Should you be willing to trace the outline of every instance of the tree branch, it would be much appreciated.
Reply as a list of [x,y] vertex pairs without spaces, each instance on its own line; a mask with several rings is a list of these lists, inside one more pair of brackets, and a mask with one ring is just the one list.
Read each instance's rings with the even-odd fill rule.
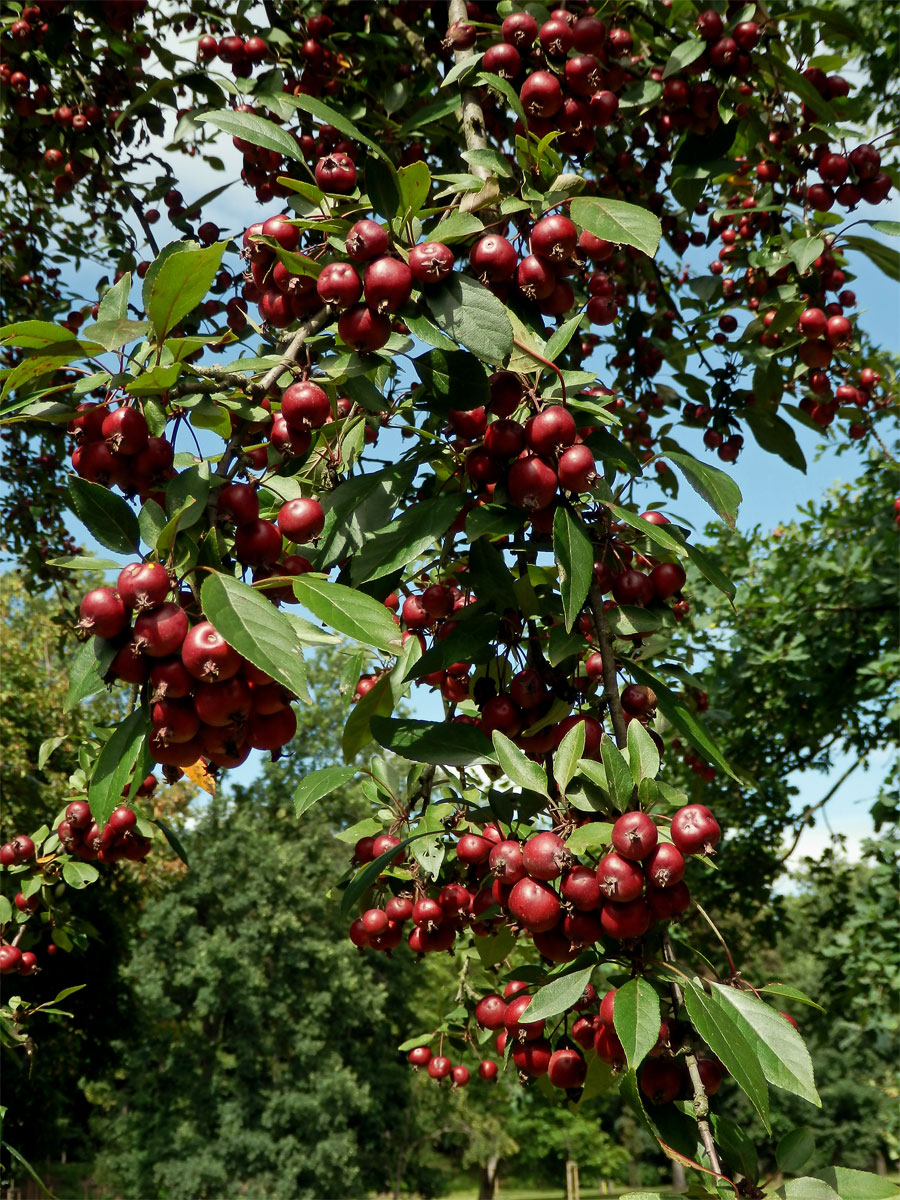
[[857,759],[840,777],[821,800],[807,807],[799,818],[799,828],[790,849],[781,857],[777,861],[778,865],[785,863],[794,853],[805,829],[808,818],[828,803],[850,775],[861,765],[862,759]]
[[[483,111],[475,91],[470,87],[460,87],[462,104],[461,117],[467,150],[488,149]],[[471,211],[491,203],[499,194],[499,186],[491,169],[478,165],[468,164],[470,173],[485,182],[479,193],[470,193],[464,196],[460,205],[460,211]],[[451,26],[458,22],[467,23],[467,0],[449,0],[449,22]],[[460,49],[455,51],[455,62],[459,64],[474,56],[473,49]]]
[[423,68],[432,80],[439,86],[441,82],[440,74],[433,60],[429,54],[421,37],[413,30],[394,12],[385,4],[378,4],[375,10],[376,14],[381,21],[388,25],[406,41],[410,47],[413,57],[419,66]]
[[[709,1114],[709,1102],[697,1065],[697,1059],[690,1042],[686,1041],[685,1063],[687,1067],[693,1090],[692,1103],[700,1137],[713,1171],[724,1178],[708,1118]],[[670,984],[670,990],[676,1019],[683,1004],[683,992],[679,984],[673,980]],[[670,937],[667,931],[663,936],[663,957],[668,963],[673,963],[675,957]]]
[[602,594],[596,581],[593,581],[589,593],[591,617],[602,660],[604,695],[609,711],[618,747],[624,746],[627,741],[627,726],[619,695],[614,652],[612,647]]
[[332,312],[326,305],[309,316],[298,328],[279,361],[261,380],[249,383],[246,390],[252,395],[264,396],[286,368],[296,360],[307,338],[319,331],[331,318]]

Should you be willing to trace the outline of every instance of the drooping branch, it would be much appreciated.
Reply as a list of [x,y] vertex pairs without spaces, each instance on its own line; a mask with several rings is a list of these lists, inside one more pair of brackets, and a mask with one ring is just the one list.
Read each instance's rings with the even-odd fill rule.
[[595,580],[591,586],[589,594],[591,618],[602,662],[602,673],[604,692],[618,746],[623,747],[627,741],[627,726],[619,694],[615,661],[615,654],[612,646],[602,593]]

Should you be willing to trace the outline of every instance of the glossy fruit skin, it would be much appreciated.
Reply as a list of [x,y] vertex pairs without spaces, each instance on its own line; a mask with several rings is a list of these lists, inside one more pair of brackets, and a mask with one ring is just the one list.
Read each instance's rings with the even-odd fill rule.
[[270,237],[277,241],[284,250],[293,251],[298,247],[300,236],[300,229],[283,216],[273,216],[263,222],[260,232],[263,236]]
[[599,890],[606,899],[613,900],[623,903],[638,899],[643,890],[644,876],[639,866],[634,862],[614,852],[605,856],[596,867],[596,877]]
[[439,1080],[448,1076],[452,1068],[450,1060],[444,1056],[434,1056],[428,1061],[427,1068],[428,1073],[431,1078]]
[[509,902],[510,910],[524,928],[532,932],[544,932],[552,928],[558,921],[561,911],[559,899],[555,892],[544,883],[525,877],[517,882],[510,893]]
[[649,577],[642,572],[635,569],[630,569],[615,577],[613,584],[613,595],[618,604],[644,606],[653,600],[655,593],[655,589]]
[[467,1086],[470,1079],[470,1071],[463,1065],[455,1065],[451,1071],[451,1076],[454,1088]]
[[153,658],[166,657],[180,648],[188,632],[189,624],[187,615],[179,605],[171,602],[159,605],[148,612],[141,613],[134,623],[133,638],[143,654]]
[[319,428],[332,418],[331,403],[325,391],[316,384],[308,381],[291,384],[282,395],[281,409],[282,414],[288,424],[295,428]]
[[385,254],[389,244],[388,234],[384,228],[376,222],[369,219],[362,219],[354,224],[347,236],[346,243],[346,251],[349,258],[356,262],[365,262]]
[[83,598],[80,605],[80,616],[79,627],[88,633],[105,639],[114,638],[122,632],[128,623],[128,615],[121,599],[113,588],[104,587],[90,590]]
[[316,281],[316,291],[323,302],[339,308],[351,307],[359,302],[362,296],[363,288],[362,282],[354,267],[350,263],[334,262],[325,266]]
[[496,1078],[499,1070],[498,1065],[494,1060],[486,1059],[479,1064],[478,1072],[481,1079],[485,1081],[490,1081]]
[[469,256],[471,266],[478,278],[485,283],[501,283],[511,278],[518,264],[518,257],[512,245],[506,238],[496,234],[490,234],[481,238],[472,246]]
[[569,491],[581,493],[592,487],[597,478],[596,465],[593,454],[585,444],[576,444],[568,447],[560,456],[557,466],[557,472],[560,486]]
[[681,881],[685,867],[685,860],[683,854],[675,845],[668,843],[659,843],[643,861],[644,872],[648,882],[655,887],[664,888],[673,886]]
[[184,667],[190,676],[203,682],[222,682],[237,674],[241,666],[242,658],[225,640],[207,620],[193,627],[188,633],[181,648],[181,656]]
[[611,837],[612,844],[622,857],[634,861],[639,861],[647,857],[657,844],[658,838],[657,828],[651,817],[641,811],[630,811],[619,817],[613,826]]
[[530,1003],[530,997],[524,994],[520,994],[509,1000],[504,1017],[504,1022],[508,1035],[519,1040],[536,1040],[542,1036],[545,1026],[545,1020],[540,1020],[532,1022],[522,1021],[520,1019]]
[[241,483],[229,483],[219,490],[216,498],[217,510],[220,517],[231,520],[237,524],[244,524],[257,520],[259,513],[259,503],[256,490],[251,484]]
[[611,937],[623,940],[641,937],[649,928],[652,921],[652,912],[643,899],[639,899],[626,903],[608,902],[601,911],[601,921],[604,931]]
[[171,589],[171,580],[165,567],[160,563],[131,563],[120,572],[117,580],[116,591],[125,607],[142,611],[149,610],[163,602]]
[[552,1053],[548,1066],[548,1077],[552,1086],[563,1089],[579,1088],[583,1085],[586,1077],[587,1067],[583,1056],[573,1048],[561,1048]]
[[705,806],[693,805],[686,805],[673,816],[670,831],[674,845],[685,855],[712,853],[719,840],[721,832],[718,824]]
[[562,106],[563,98],[562,88],[556,76],[547,71],[539,70],[532,73],[526,80],[519,91],[520,99],[528,117],[540,119],[547,119],[554,116]]
[[413,274],[408,265],[401,260],[385,256],[370,262],[365,269],[363,284],[366,304],[380,314],[393,312],[403,307],[410,298],[413,284]]
[[686,580],[686,573],[681,564],[664,562],[656,564],[651,571],[650,578],[657,596],[661,599],[667,599],[681,591]]
[[324,527],[325,515],[320,503],[312,498],[302,497],[284,504],[278,514],[277,523],[280,531],[290,541],[300,544],[315,540],[321,533]]
[[432,1057],[432,1053],[429,1047],[425,1046],[416,1047],[409,1051],[408,1056],[408,1060],[414,1067],[425,1066],[429,1063]]
[[469,833],[463,835],[456,844],[457,856],[462,862],[471,863],[478,863],[487,860],[493,847],[492,843],[486,839],[475,834]]
[[529,420],[525,427],[528,445],[537,454],[549,455],[560,446],[571,446],[576,436],[576,425],[571,413],[560,405],[552,405],[545,408]]
[[385,345],[391,334],[391,323],[388,317],[377,312],[365,304],[359,304],[341,314],[338,323],[338,331],[342,341],[355,350],[362,353],[376,351]]
[[280,557],[283,547],[281,532],[275,523],[262,519],[239,526],[235,534],[234,547],[235,556],[240,561],[251,566],[271,565]]
[[582,912],[594,911],[600,907],[603,899],[595,872],[588,866],[575,865],[561,878],[560,893],[564,900]]
[[494,993],[482,998],[475,1007],[475,1018],[482,1027],[489,1029],[499,1029],[505,1027],[505,1020],[507,1005],[503,998]]
[[552,1054],[552,1048],[550,1042],[544,1038],[540,1038],[517,1045],[513,1051],[512,1058],[516,1069],[527,1076],[535,1078],[546,1074]]
[[504,18],[501,27],[501,35],[506,43],[514,46],[521,51],[529,49],[537,38],[539,27],[537,22],[531,14],[519,11],[511,14]]
[[526,256],[519,264],[516,273],[516,283],[520,291],[530,300],[545,300],[551,296],[556,286],[556,276],[551,264],[533,254]]
[[556,834],[548,831],[534,835],[525,842],[523,849],[523,861],[526,872],[532,879],[548,881],[558,878],[571,863],[572,859],[563,842]]
[[324,191],[344,195],[354,190],[357,178],[357,169],[351,158],[346,153],[335,151],[317,161],[314,171],[317,186]]
[[575,252],[578,240],[578,231],[570,219],[560,214],[554,214],[543,218],[534,226],[531,236],[532,253],[555,263],[561,263],[571,258]]
[[724,1069],[718,1059],[700,1058],[697,1061],[697,1068],[704,1090],[709,1097],[718,1091],[724,1077]]
[[141,412],[135,408],[123,407],[110,413],[104,418],[101,429],[103,437],[110,449],[117,453],[125,455],[134,455],[140,453],[147,444],[149,432],[146,420]]
[[495,844],[489,855],[489,866],[499,880],[505,884],[512,885],[525,878],[526,873],[524,863],[522,844],[508,840]]
[[548,507],[556,494],[558,485],[558,477],[552,467],[538,455],[517,459],[510,469],[507,479],[507,486],[513,503],[529,511],[537,511]]
[[413,278],[417,283],[425,285],[438,283],[447,278],[453,269],[455,258],[449,247],[439,242],[425,242],[412,247],[409,254],[409,268]]

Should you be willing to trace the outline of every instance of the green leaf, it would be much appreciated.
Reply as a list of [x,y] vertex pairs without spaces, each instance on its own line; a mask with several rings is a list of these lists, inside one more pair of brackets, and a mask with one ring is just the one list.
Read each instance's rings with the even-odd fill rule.
[[161,341],[180,320],[194,309],[207,294],[219,270],[227,242],[220,242],[211,246],[199,248],[190,246],[178,250],[168,256],[153,279],[147,304],[147,314],[157,339]]
[[631,720],[627,728],[627,746],[629,753],[629,764],[635,784],[639,784],[642,779],[654,779],[659,772],[660,762],[658,749],[646,728],[638,720]]
[[260,592],[228,576],[218,573],[207,574],[201,588],[201,605],[205,616],[232,647],[255,665],[307,703],[311,703],[300,641],[293,623]]
[[560,588],[566,631],[570,632],[581,611],[593,579],[594,550],[587,531],[580,517],[565,505],[559,505],[555,511],[553,523],[553,544],[559,575]]
[[317,802],[339,788],[343,787],[358,774],[358,768],[354,766],[341,766],[337,765],[311,771],[301,780],[295,791],[293,799],[295,817],[299,817]]
[[63,711],[68,712],[84,699],[102,690],[105,686],[104,677],[117,651],[115,644],[111,641],[91,636],[79,650],[69,669],[67,695]]
[[396,653],[401,641],[402,634],[384,604],[361,592],[318,576],[306,575],[294,581],[293,588],[295,596],[314,616],[336,631],[378,649]]
[[754,1141],[736,1122],[712,1112],[710,1116],[714,1139],[724,1160],[734,1171],[738,1171],[754,1184],[758,1181],[759,1175],[758,1153]]
[[806,1126],[792,1130],[779,1140],[776,1150],[776,1162],[779,1170],[784,1174],[798,1175],[815,1154],[816,1146],[815,1138],[811,1129]]
[[148,498],[144,503],[138,516],[138,520],[141,539],[150,549],[157,549],[158,540],[160,535],[167,525],[167,519],[165,511],[154,499]]
[[761,1119],[767,1131],[771,1132],[768,1108],[768,1090],[756,1048],[748,1042],[739,1023],[727,1009],[707,995],[700,983],[691,981],[684,989],[685,1004],[688,1016],[696,1031],[722,1063],[748,1097]]
[[580,760],[583,756],[585,744],[585,727],[583,722],[578,722],[564,735],[553,757],[553,775],[560,792],[564,796],[569,783],[575,774]]
[[357,585],[382,577],[410,564],[441,537],[459,514],[462,502],[459,494],[446,494],[422,501],[409,508],[396,520],[373,536],[353,559],[350,570],[352,582]]
[[723,471],[699,460],[677,447],[667,439],[663,439],[661,444],[664,455],[678,467],[690,485],[730,527],[734,529],[738,509],[742,498],[740,490],[735,482]]
[[381,873],[391,864],[393,859],[414,841],[421,837],[435,836],[431,831],[411,835],[363,867],[351,880],[343,895],[341,902],[341,914],[345,916],[349,914],[358,900],[378,878]]
[[10,922],[12,918],[12,906],[7,897],[0,895],[0,926],[4,926]]
[[775,1192],[775,1196],[780,1196],[787,1200],[846,1200],[841,1195],[821,1180],[813,1177],[802,1177],[787,1182]]
[[629,1068],[636,1069],[656,1044],[659,1038],[661,1024],[659,996],[653,986],[644,978],[638,977],[630,980],[616,991],[614,999],[614,1025],[616,1033],[625,1051]]
[[516,746],[514,742],[500,731],[494,731],[492,737],[494,748],[501,768],[509,779],[518,786],[524,789],[537,792],[547,796],[547,774],[541,766],[530,759]]
[[662,79],[665,80],[681,71],[702,56],[706,48],[706,42],[698,38],[691,38],[677,45],[670,55],[663,70]]
[[436,348],[416,358],[412,363],[430,398],[426,403],[430,413],[436,407],[445,413],[458,408],[462,401],[468,410],[487,405],[490,399],[490,389],[488,377],[484,367],[480,361],[467,352],[458,350],[454,347],[450,350]]
[[666,550],[681,554],[684,550],[684,541],[664,525],[657,525],[628,509],[605,500],[600,501],[617,519],[629,525],[640,532],[657,545]]
[[210,124],[225,132],[257,146],[279,153],[288,158],[301,162],[305,160],[297,141],[282,128],[269,119],[258,115],[223,110],[199,115],[196,120]]
[[800,1035],[780,1013],[750,992],[719,984],[712,984],[713,996],[730,1006],[739,1014],[748,1041],[756,1040],[756,1053],[766,1079],[771,1083],[821,1108],[821,1101],[815,1086],[812,1064],[809,1053]]
[[432,722],[420,720],[373,717],[371,723],[372,734],[380,745],[412,761],[457,766],[488,762],[496,763],[497,759],[490,742],[478,728],[457,722]]
[[144,748],[148,734],[149,722],[144,712],[139,707],[116,727],[102,749],[95,765],[89,787],[88,799],[94,819],[102,831],[111,813],[122,801],[122,792],[130,780],[136,763]]
[[448,245],[467,240],[484,231],[484,226],[482,221],[472,213],[463,213],[458,210],[454,210],[429,231],[430,238]]
[[374,212],[389,221],[399,218],[402,214],[402,203],[397,173],[393,166],[379,158],[367,160],[365,175],[367,192]]
[[117,350],[131,342],[144,338],[150,331],[150,324],[146,321],[137,321],[124,318],[118,320],[100,321],[85,326],[81,332],[82,336],[95,342],[109,352]]
[[109,559],[104,559],[88,555],[71,555],[49,560],[47,565],[66,569],[91,571],[122,570],[122,564]]
[[814,1008],[821,1012],[827,1011],[822,1006],[800,991],[792,986],[776,982],[757,988],[761,992],[766,992],[792,1000]]
[[834,1190],[842,1200],[893,1200],[900,1195],[900,1188],[890,1179],[871,1173],[843,1167],[829,1167],[815,1173],[815,1178],[822,1181]]
[[549,362],[554,362],[568,345],[578,330],[583,320],[583,314],[579,312],[554,330],[546,345],[544,356]]
[[658,218],[652,213],[638,206],[619,201],[590,197],[579,197],[571,202],[569,215],[578,228],[586,230],[603,239],[617,244],[634,246],[651,257],[655,256],[661,236],[661,226]]
[[189,865],[187,853],[180,839],[171,826],[165,821],[159,818],[154,818],[153,822],[162,832],[167,842],[181,861],[187,866]]
[[502,365],[513,351],[513,330],[505,307],[486,287],[460,273],[454,273],[449,280],[439,287],[429,291],[427,302],[436,324],[453,342],[469,350],[479,358],[496,366]]
[[45,739],[41,744],[39,749],[37,762],[38,770],[43,770],[47,762],[57,748],[66,741],[68,735],[62,735]]
[[880,220],[876,221],[871,221],[870,225],[873,230],[894,237],[900,237],[900,221],[895,221]]
[[431,185],[431,176],[427,165],[424,161],[419,161],[397,169],[398,186],[402,205],[402,214],[407,221],[418,214],[426,201]]
[[630,803],[635,784],[628,762],[616,745],[608,736],[604,735],[601,741],[601,759],[605,771],[609,793],[615,806],[624,811]]
[[780,457],[789,464],[806,474],[806,459],[798,443],[792,426],[775,412],[757,405],[749,405],[740,413],[761,448]]
[[341,741],[342,751],[345,761],[350,763],[356,756],[374,737],[371,727],[371,721],[374,716],[389,717],[394,707],[394,693],[389,675],[385,674],[380,677],[371,689],[354,704],[345,723]]
[[[320,122],[332,125],[347,137],[364,145],[377,156],[393,166],[389,157],[382,147],[364,134],[341,112],[317,98],[306,95],[300,95],[291,98],[290,102],[317,118]],[[295,157],[303,158],[298,149]]]
[[637,682],[652,688],[657,696],[659,712],[711,763],[717,766],[737,782],[741,782],[725,758],[722,750],[705,725],[687,706],[683,699],[671,691],[663,679],[644,665],[622,656],[622,660]]
[[537,990],[531,999],[522,1016],[523,1021],[532,1022],[553,1017],[570,1009],[580,998],[589,982],[594,969],[593,965],[555,978]]
[[48,1198],[48,1200],[59,1200],[43,1181],[31,1164],[21,1153],[19,1150],[5,1141],[1,1141],[0,1146],[14,1159],[21,1165],[34,1180],[41,1190]]
[[474,620],[461,620],[447,637],[435,639],[434,643],[413,666],[409,673],[411,679],[419,678],[457,662],[488,662],[495,658],[496,650],[491,641],[499,635],[499,619],[480,613]]
[[96,540],[107,548],[123,554],[137,553],[140,539],[139,525],[137,517],[126,501],[102,485],[89,482],[73,475],[69,479],[68,496],[79,518]]
[[606,850],[610,842],[612,823],[600,821],[592,821],[578,827],[566,840],[566,846],[574,854],[580,855],[586,851]]
[[866,257],[887,276],[894,281],[900,280],[900,254],[897,250],[874,239],[854,234],[842,236],[843,245],[848,249],[857,251]]
[[808,271],[812,264],[823,252],[825,248],[824,240],[819,236],[796,239],[789,245],[787,253],[797,268],[799,274],[804,274]]

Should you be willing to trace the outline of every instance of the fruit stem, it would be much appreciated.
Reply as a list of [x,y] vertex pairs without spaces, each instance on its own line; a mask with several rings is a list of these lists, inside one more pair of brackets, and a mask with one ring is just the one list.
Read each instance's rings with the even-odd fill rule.
[[[692,1099],[694,1114],[701,1140],[713,1171],[724,1178],[708,1118],[709,1110],[708,1098],[700,1076],[695,1053],[689,1043],[686,1046],[685,1062],[691,1082],[693,1093]],[[683,992],[679,984],[673,980],[669,983],[675,1017],[677,1018],[683,1005]],[[667,963],[673,964],[675,956],[670,937],[667,931],[663,936],[663,957]]]
[[730,971],[732,976],[736,975],[737,971],[730,951],[720,931],[710,917],[698,902],[695,899],[694,904],[697,910],[711,928],[725,952],[729,965]]
[[604,695],[609,711],[618,747],[624,747],[627,741],[627,726],[619,695],[616,671],[615,655],[611,643],[604,605],[603,595],[596,580],[591,585],[589,595],[592,621],[601,657]]
[[555,364],[541,355],[531,347],[514,338],[514,345],[532,358],[538,361],[555,372],[559,380],[562,394],[563,405],[567,405],[567,395],[565,382],[561,371]]

